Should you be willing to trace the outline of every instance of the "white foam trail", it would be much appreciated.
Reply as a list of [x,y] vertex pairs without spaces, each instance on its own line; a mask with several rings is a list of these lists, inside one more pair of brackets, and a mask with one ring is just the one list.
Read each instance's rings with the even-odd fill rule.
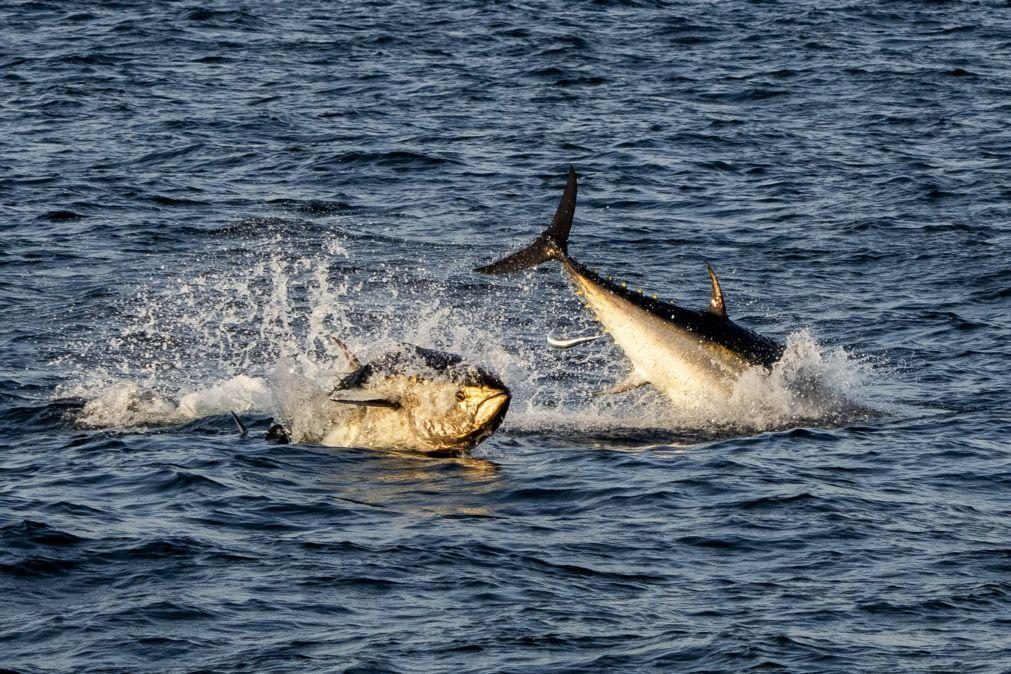
[[[95,428],[117,428],[130,429],[179,424],[212,415],[226,414],[231,411],[239,413],[269,413],[273,408],[273,402],[266,379],[239,375],[210,388],[183,393],[177,401],[132,382],[118,382],[94,388],[81,388],[77,393],[87,399],[76,421],[81,426]],[[63,393],[72,395],[76,392],[66,388]]]
[[273,406],[272,396],[265,379],[239,375],[211,388],[192,392],[182,395],[176,407],[176,414],[182,417],[192,419],[218,414],[223,414],[230,411],[251,413],[268,412]]
[[87,389],[80,391],[85,397],[90,395],[76,420],[78,424],[84,427],[95,428],[118,427],[123,428],[139,428],[163,424],[169,419],[175,419],[176,406],[173,402],[139,386],[138,384],[124,381],[115,383],[99,389]]

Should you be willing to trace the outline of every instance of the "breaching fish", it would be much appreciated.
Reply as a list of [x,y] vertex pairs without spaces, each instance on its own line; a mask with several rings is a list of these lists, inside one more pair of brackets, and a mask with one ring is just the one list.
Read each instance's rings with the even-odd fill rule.
[[[531,245],[496,262],[475,269],[484,274],[505,274],[536,266],[551,260],[559,261],[581,297],[603,327],[630,360],[633,368],[629,378],[602,393],[619,393],[650,383],[678,405],[696,406],[702,397],[727,396],[740,373],[753,366],[769,368],[783,356],[784,348],[780,343],[744,328],[728,318],[724,296],[715,272],[706,264],[712,288],[711,300],[707,311],[697,311],[644,295],[603,277],[574,260],[568,253],[567,244],[576,204],[577,182],[575,170],[570,168],[566,187],[551,224]],[[560,348],[569,348],[604,335],[566,340],[549,337],[549,343]]]
[[364,365],[343,344],[336,342],[353,370],[339,379],[331,391],[322,391],[287,412],[288,418],[268,431],[268,437],[278,440],[338,447],[351,447],[418,451],[430,455],[461,455],[487,438],[501,425],[510,403],[510,392],[498,377],[487,370],[468,363],[459,355],[419,347],[409,344],[400,344]]

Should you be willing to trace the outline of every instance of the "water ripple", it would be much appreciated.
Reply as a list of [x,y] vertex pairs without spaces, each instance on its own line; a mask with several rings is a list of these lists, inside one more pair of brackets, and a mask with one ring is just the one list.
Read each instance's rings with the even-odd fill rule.
[[[1000,671],[1008,668],[1009,395],[1008,234],[1011,17],[1002,3],[664,3],[618,0],[552,7],[520,3],[221,3],[49,3],[27,0],[0,6],[0,204],[0,591],[0,665],[21,671],[590,671]],[[710,300],[703,260],[717,266],[735,320],[791,343],[798,372],[841,390],[859,409],[813,403],[768,382],[740,392],[741,404],[691,416],[644,392],[601,400],[593,394],[625,376],[622,355],[606,341],[560,354],[543,347],[548,331],[585,334],[594,327],[555,269],[498,280],[469,270],[540,232],[556,205],[561,177],[571,163],[580,173],[580,203],[569,252],[591,267],[691,307]],[[334,332],[363,352],[396,338],[458,351],[499,371],[515,393],[506,426],[467,460],[268,444],[270,371],[280,357],[321,358]],[[243,413],[251,433],[240,438],[227,412]]]

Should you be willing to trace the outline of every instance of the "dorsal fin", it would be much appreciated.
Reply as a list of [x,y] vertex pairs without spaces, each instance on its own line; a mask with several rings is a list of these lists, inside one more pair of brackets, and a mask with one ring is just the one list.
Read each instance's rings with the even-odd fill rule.
[[230,410],[231,416],[238,428],[240,437],[244,437],[248,434],[248,430],[241,420],[235,412]]
[[327,338],[345,360],[349,369],[356,370],[362,367],[362,363],[346,343],[332,335],[327,335]]
[[706,266],[711,282],[712,288],[712,292],[710,304],[708,308],[708,312],[726,320],[727,316],[726,309],[722,291],[716,275],[711,265],[706,261]]

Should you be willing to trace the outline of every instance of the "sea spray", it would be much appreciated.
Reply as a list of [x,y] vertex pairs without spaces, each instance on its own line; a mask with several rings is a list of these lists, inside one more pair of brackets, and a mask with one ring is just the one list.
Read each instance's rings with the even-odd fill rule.
[[291,409],[319,397],[347,367],[333,350],[330,337],[339,337],[364,359],[398,340],[450,351],[495,370],[511,388],[515,399],[503,429],[525,433],[582,432],[626,435],[632,444],[645,433],[668,432],[672,438],[751,433],[803,424],[835,424],[867,412],[873,401],[873,366],[842,349],[826,349],[806,330],[788,335],[786,354],[770,371],[755,367],[742,374],[726,400],[701,400],[691,409],[678,409],[651,388],[601,398],[594,394],[621,378],[628,367],[620,351],[606,340],[561,353],[546,347],[543,336],[565,315],[566,329],[593,328],[577,303],[556,291],[560,280],[553,275],[530,275],[530,294],[460,283],[461,265],[442,264],[458,256],[458,250],[427,249],[428,264],[409,265],[411,242],[391,243],[402,262],[357,269],[355,246],[369,243],[327,232],[302,237],[290,228],[272,233],[266,245],[244,245],[237,251],[197,256],[175,270],[176,277],[159,277],[123,304],[124,312],[109,324],[110,337],[80,344],[78,377],[60,388],[57,394],[86,400],[78,420],[81,425],[125,428],[178,423],[231,410],[292,418]]

